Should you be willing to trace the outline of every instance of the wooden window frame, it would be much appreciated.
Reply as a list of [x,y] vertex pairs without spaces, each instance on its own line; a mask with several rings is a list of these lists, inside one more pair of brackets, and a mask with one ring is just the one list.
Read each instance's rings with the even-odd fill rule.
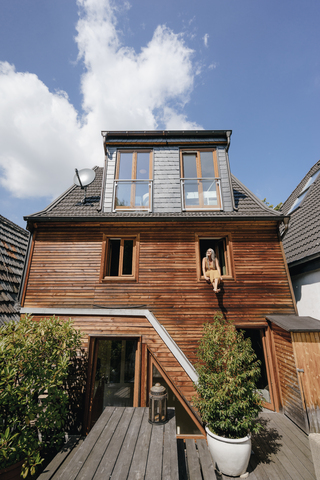
[[[114,188],[113,211],[122,211],[143,210],[152,211],[152,192],[153,170],[153,149],[120,149],[117,151]],[[140,206],[140,207],[135,206],[135,198],[136,186],[134,182],[131,185],[130,206],[116,206],[116,184],[118,181],[125,180],[132,181],[137,180],[139,183],[139,179],[137,179],[137,153],[149,153],[149,180],[141,180],[141,182],[149,183],[149,206],[147,207]],[[119,179],[120,161],[121,153],[132,153],[133,157],[132,160],[132,164],[131,177],[126,179]]]
[[[102,283],[117,283],[138,282],[139,248],[140,250],[140,235],[125,235],[117,236],[107,235],[103,234],[101,262],[99,282]],[[109,251],[110,240],[120,240],[119,269],[119,276],[107,276],[108,263]],[[132,263],[132,275],[122,274],[123,247],[124,240],[133,240]]]
[[[220,185],[219,169],[218,167],[217,152],[216,148],[200,148],[196,149],[180,149],[180,174],[181,184],[182,206],[182,210],[222,210],[222,201]],[[203,204],[203,189],[201,181],[198,185],[199,201],[199,206],[185,206],[185,197],[184,186],[183,181],[189,178],[184,176],[183,159],[184,154],[196,154],[196,160],[197,180],[204,180],[209,177],[202,177],[201,158],[201,152],[212,152],[213,160],[214,171],[216,184],[216,189],[218,205],[216,206]]]
[[224,251],[225,255],[225,262],[227,273],[226,275],[222,275],[222,280],[235,280],[234,268],[233,253],[231,235],[230,233],[222,235],[214,236],[206,234],[195,234],[195,247],[196,255],[197,277],[197,281],[205,281],[202,271],[202,259],[200,253],[200,240],[209,240],[218,241],[225,240],[225,247]]

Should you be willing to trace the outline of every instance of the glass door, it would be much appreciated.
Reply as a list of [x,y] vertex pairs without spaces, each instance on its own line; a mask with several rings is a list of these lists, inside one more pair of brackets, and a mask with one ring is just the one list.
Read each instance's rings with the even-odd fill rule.
[[91,391],[91,418],[89,423],[91,429],[103,411],[106,406],[134,406],[135,385],[136,356],[138,340],[134,339],[110,338],[97,338],[95,344],[95,352],[93,361]]

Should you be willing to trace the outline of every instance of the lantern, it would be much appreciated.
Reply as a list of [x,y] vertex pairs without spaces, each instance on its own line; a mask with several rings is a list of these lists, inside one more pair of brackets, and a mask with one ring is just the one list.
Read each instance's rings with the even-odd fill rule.
[[165,387],[161,386],[160,383],[156,383],[151,389],[149,395],[149,422],[153,424],[162,424],[166,423],[167,419],[167,393]]

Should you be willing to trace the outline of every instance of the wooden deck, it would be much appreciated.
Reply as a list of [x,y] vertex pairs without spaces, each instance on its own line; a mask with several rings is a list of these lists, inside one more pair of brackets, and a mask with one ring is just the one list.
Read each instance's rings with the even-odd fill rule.
[[[174,410],[170,410],[170,420],[165,426],[153,426],[148,423],[148,408],[129,408],[107,407],[86,439],[73,450],[67,447],[61,451],[38,478],[38,480],[98,480],[102,479],[123,480],[128,479],[165,480],[230,480],[235,477],[227,477],[214,468],[205,440],[176,440]],[[283,415],[265,411],[260,418],[265,427],[263,432],[253,437],[253,451],[248,468],[249,480],[316,480],[308,436]]]
[[151,425],[148,421],[149,408],[119,407],[107,407],[99,418],[89,434],[70,459],[66,458],[64,462],[57,469],[57,464],[49,465],[40,476],[38,480],[99,480],[103,479],[124,480],[142,479],[159,480],[179,480],[176,438],[176,425],[174,413],[174,409],[168,409],[169,421],[164,425]]

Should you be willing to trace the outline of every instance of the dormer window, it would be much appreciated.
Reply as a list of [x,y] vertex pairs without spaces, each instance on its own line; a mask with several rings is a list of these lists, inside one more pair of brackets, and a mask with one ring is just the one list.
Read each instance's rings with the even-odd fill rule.
[[116,172],[114,186],[114,211],[129,210],[141,210],[152,211],[152,152],[149,150],[124,150],[117,152]]
[[291,208],[288,213],[289,214],[290,214],[298,208],[307,194],[308,191],[310,187],[314,182],[317,178],[320,172],[320,170],[319,170],[309,178],[306,184],[303,188],[299,195],[293,204]]
[[203,210],[207,209],[216,210],[220,210],[222,206],[220,190],[220,180],[217,159],[217,154],[215,149],[203,149],[193,150],[180,150],[181,185],[183,210]]

